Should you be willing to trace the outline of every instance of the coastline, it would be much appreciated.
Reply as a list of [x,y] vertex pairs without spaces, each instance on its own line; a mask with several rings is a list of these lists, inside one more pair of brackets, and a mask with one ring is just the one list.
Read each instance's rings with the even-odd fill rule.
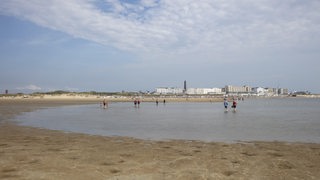
[[240,142],[231,144],[215,142],[206,142],[182,140],[160,141],[141,140],[128,137],[107,137],[57,131],[20,126],[7,121],[6,120],[20,113],[53,106],[100,103],[101,99],[96,98],[52,99],[0,99],[0,179],[12,178],[17,179],[137,179],[295,179],[316,179],[320,177],[320,144],[304,143],[269,142]]
[[100,103],[105,99],[109,102],[132,102],[137,99],[143,102],[154,102],[157,100],[161,102],[165,100],[168,102],[223,102],[223,96],[116,96],[118,95],[112,96],[108,96],[86,95],[79,95],[81,94],[75,95],[63,94],[61,95],[45,95],[41,96],[39,95],[11,96],[0,96],[0,100],[9,102],[14,101],[20,101],[24,102],[28,101],[39,102],[47,102],[45,101],[56,103],[56,102],[69,103],[93,103],[95,102]]

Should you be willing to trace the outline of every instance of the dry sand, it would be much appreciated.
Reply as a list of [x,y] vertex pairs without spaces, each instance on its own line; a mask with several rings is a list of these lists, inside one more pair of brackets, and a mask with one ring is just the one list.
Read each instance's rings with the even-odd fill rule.
[[183,180],[188,179],[320,179],[320,144],[273,142],[244,142],[231,144],[214,142],[210,143],[197,141],[150,141],[124,137],[111,137],[95,136],[73,133],[68,133],[20,126],[4,121],[19,113],[52,106],[89,103],[98,103],[94,100],[0,100],[0,179],[121,179],[179,179]]

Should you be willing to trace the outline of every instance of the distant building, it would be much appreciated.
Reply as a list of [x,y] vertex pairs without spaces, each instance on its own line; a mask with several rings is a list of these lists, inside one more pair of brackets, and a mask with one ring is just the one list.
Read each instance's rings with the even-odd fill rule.
[[155,93],[158,94],[183,94],[183,90],[182,88],[166,87],[159,87],[161,88],[156,88],[156,89]]
[[217,94],[223,94],[222,89],[220,88],[188,88],[186,92],[186,94],[193,95],[202,95]]
[[288,94],[288,89],[284,88],[279,88],[278,90],[278,94],[281,95],[288,95],[289,93]]
[[223,93],[221,88],[187,88],[186,90],[179,88],[159,87],[161,88],[156,88],[155,94],[164,94],[162,95],[170,94],[178,95],[180,94],[197,95],[201,95],[218,94],[225,94]]
[[288,95],[288,89],[284,88],[270,88],[256,87],[252,88],[249,86],[237,86],[227,85],[223,88],[187,88],[187,83],[185,79],[184,83],[183,88],[169,87],[162,87],[156,88],[155,94],[159,94],[168,95],[166,94],[179,95],[185,94],[192,95],[203,95],[218,94],[223,95],[221,94],[236,95],[246,95],[267,96],[273,96],[284,95]]
[[161,94],[165,95],[168,94],[179,95],[183,94],[194,95],[200,95],[217,94],[225,94],[223,93],[221,88],[187,88],[187,82],[186,80],[184,81],[183,90],[182,88],[170,87],[160,87],[156,88],[155,93],[156,94]]
[[9,93],[8,90],[5,90],[5,94],[8,94]]
[[257,95],[258,96],[265,96],[266,92],[265,88],[261,87],[254,87],[253,89],[252,87],[253,94]]
[[252,93],[252,88],[248,86],[238,86],[226,85],[224,91],[225,89],[226,94],[247,94]]
[[266,89],[265,87],[265,95],[268,96],[274,96],[278,95],[278,89],[276,88],[267,87]]
[[266,88],[258,87],[254,87],[253,89],[252,87],[253,94],[259,96],[273,96],[284,95],[288,95],[288,89],[284,88]]

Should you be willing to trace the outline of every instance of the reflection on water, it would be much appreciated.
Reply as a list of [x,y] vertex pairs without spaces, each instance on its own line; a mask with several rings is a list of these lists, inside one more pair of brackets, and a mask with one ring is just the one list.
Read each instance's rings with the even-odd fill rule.
[[239,140],[242,141],[268,141],[311,142],[320,143],[320,99],[296,99],[249,99],[238,103],[237,113],[230,111],[226,113],[224,111],[223,103],[170,103],[156,105],[155,103],[142,103],[139,108],[134,106],[133,103],[110,103],[108,109],[102,109],[98,105],[85,105],[58,107],[39,110],[32,112],[26,113],[15,118],[18,122],[24,125],[74,132],[112,136],[127,136],[145,139],[159,140],[162,139],[180,139],[230,142]]

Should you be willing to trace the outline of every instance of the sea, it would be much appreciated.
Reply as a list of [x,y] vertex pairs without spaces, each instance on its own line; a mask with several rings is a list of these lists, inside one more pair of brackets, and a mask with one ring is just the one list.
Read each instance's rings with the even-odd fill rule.
[[225,113],[223,103],[197,102],[169,102],[156,104],[155,102],[143,102],[138,106],[134,106],[133,102],[125,102],[109,103],[109,107],[105,109],[101,107],[99,103],[88,105],[76,105],[44,108],[31,112],[27,112],[17,116],[12,120],[22,125],[70,132],[83,133],[92,135],[113,136],[122,136],[150,140],[197,140],[209,142],[224,142],[253,141],[278,141],[291,142],[320,143],[320,99],[294,98],[250,98],[238,102],[236,113],[230,109]]

